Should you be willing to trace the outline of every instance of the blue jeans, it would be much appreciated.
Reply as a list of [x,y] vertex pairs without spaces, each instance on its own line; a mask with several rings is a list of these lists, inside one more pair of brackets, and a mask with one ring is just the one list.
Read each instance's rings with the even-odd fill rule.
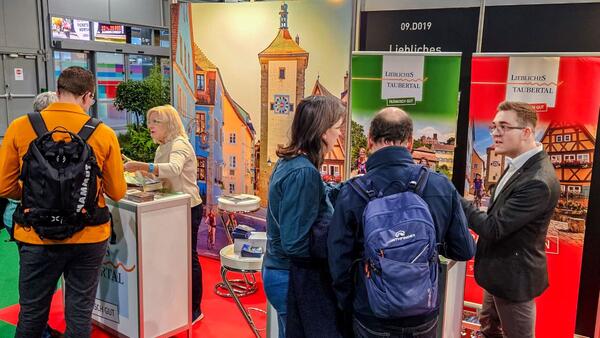
[[19,320],[17,326],[15,338],[22,338],[41,337],[46,325],[50,308],[50,304],[60,275],[64,274],[65,310],[66,327],[65,338],[83,338],[90,337],[91,329],[91,316],[97,290],[100,269],[102,260],[106,254],[107,241],[91,244],[39,245],[25,245],[20,246],[19,302],[20,306]]
[[354,318],[353,323],[353,327],[356,338],[377,338],[381,337],[400,338],[436,338],[438,317],[435,318],[421,325],[413,327],[398,327],[391,329],[383,330],[375,330],[368,327],[363,323]]
[[287,303],[289,280],[289,270],[277,269],[273,269],[263,266],[262,275],[265,293],[269,301],[277,312],[278,317],[279,338],[285,338],[285,331],[287,312]]

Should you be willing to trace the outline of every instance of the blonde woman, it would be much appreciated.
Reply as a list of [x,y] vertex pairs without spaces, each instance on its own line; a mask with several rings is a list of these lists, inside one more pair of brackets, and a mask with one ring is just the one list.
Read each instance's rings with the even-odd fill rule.
[[165,105],[152,108],[147,112],[147,124],[153,141],[159,145],[155,154],[154,163],[146,163],[134,161],[127,161],[124,166],[125,170],[130,172],[141,171],[152,173],[162,181],[165,188],[172,192],[182,192],[192,196],[191,204],[192,242],[191,254],[192,258],[192,316],[194,323],[204,317],[201,309],[202,287],[202,273],[196,248],[198,235],[198,231],[202,216],[202,202],[197,184],[197,160],[193,147],[190,143],[178,113],[172,105]]

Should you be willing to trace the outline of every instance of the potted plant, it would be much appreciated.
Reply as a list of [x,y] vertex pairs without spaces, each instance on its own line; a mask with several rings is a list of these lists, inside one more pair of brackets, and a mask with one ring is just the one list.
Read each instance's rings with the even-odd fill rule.
[[157,146],[152,140],[146,125],[146,113],[150,108],[170,103],[170,96],[169,85],[167,81],[163,79],[160,68],[157,64],[156,66],[152,68],[149,76],[145,79],[141,81],[129,80],[122,82],[118,85],[114,105],[120,111],[124,110],[133,115],[132,123],[128,125],[126,133],[119,135],[118,139],[122,149],[122,153],[131,158],[139,161],[148,162],[153,161],[155,151]]

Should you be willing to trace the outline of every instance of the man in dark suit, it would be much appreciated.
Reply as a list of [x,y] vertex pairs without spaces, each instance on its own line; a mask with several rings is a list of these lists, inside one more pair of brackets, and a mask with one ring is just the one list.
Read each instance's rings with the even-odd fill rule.
[[484,289],[483,307],[480,315],[481,331],[485,337],[531,338],[535,337],[535,297],[540,296],[548,286],[547,264],[545,250],[545,240],[549,223],[560,195],[560,185],[557,179],[554,168],[541,144],[535,142],[535,129],[537,122],[537,113],[528,103],[508,102],[500,103],[490,128],[496,153],[506,156],[508,165],[491,195],[487,213],[480,211],[470,202],[463,198],[462,203],[470,228],[479,235],[475,260],[475,279]]

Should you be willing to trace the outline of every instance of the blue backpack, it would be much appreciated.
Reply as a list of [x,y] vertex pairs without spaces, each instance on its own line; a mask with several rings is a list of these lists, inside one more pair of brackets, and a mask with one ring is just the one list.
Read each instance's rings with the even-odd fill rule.
[[402,188],[400,192],[385,196],[374,188],[372,183],[361,178],[351,181],[351,185],[367,203],[363,215],[364,243],[363,270],[361,274],[366,287],[370,308],[377,318],[400,318],[431,313],[437,307],[438,287],[438,271],[439,261],[437,249],[436,230],[428,205],[421,197],[429,175],[427,168],[415,164],[408,184],[398,181]]

